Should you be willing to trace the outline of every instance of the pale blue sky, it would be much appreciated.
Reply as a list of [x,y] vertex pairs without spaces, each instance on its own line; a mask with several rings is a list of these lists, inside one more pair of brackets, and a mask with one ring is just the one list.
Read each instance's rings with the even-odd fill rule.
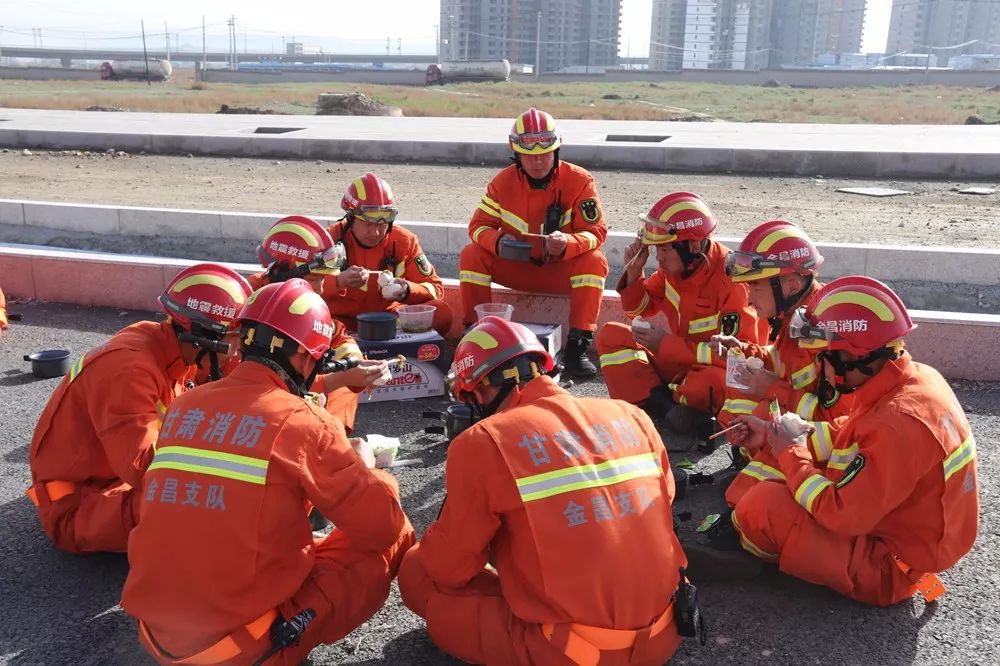
[[[269,0],[163,0],[159,3],[130,0],[7,0],[0,16],[0,45],[33,45],[37,39],[32,29],[41,28],[42,45],[54,47],[77,47],[103,45],[136,46],[136,41],[126,38],[138,34],[140,21],[144,19],[148,40],[162,46],[165,22],[182,49],[201,49],[201,20],[206,16],[209,49],[226,49],[227,39],[226,19],[233,13],[237,19],[238,45],[241,50],[245,31],[249,50],[281,50],[282,37],[322,45],[327,52],[385,52],[387,36],[394,54],[401,37],[403,52],[432,53],[435,47],[435,26],[438,22],[439,0],[366,0],[357,3],[340,0],[284,4]],[[623,0],[621,54],[643,55],[647,54],[652,0]],[[870,0],[862,51],[877,52],[884,50],[892,0]]]

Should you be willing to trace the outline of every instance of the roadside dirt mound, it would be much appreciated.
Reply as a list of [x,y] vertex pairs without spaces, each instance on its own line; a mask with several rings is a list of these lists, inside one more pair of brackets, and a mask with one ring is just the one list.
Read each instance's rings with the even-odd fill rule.
[[329,93],[321,93],[318,98],[316,115],[342,115],[365,116],[402,116],[401,110],[397,108],[388,106],[362,93],[357,92],[349,93],[331,92]]
[[225,104],[222,104],[216,114],[246,114],[277,115],[276,111],[269,109],[262,109],[255,107],[231,107]]

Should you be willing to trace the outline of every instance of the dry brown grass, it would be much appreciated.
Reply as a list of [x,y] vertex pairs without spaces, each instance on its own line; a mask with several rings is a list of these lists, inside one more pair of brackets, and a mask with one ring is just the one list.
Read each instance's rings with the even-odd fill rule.
[[25,81],[0,81],[0,106],[49,109],[84,109],[93,105],[121,107],[136,111],[205,113],[216,112],[222,104],[270,109],[283,114],[314,114],[317,95],[329,91],[358,91],[403,110],[405,116],[484,117],[512,117],[531,105],[540,105],[558,118],[625,120],[665,120],[693,114],[704,114],[721,120],[787,122],[921,124],[961,124],[969,115],[978,114],[989,120],[1000,120],[1000,96],[978,88],[934,87],[799,89],[669,83],[571,83],[556,85],[548,83],[465,84],[438,88],[327,83],[254,85],[194,82],[189,72],[180,72],[171,83],[147,85],[143,83],[85,81],[63,82]]

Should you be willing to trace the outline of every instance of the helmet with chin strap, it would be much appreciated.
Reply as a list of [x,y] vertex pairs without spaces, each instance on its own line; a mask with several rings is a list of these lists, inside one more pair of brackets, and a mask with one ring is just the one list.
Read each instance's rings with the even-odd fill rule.
[[200,263],[184,269],[175,276],[158,299],[160,306],[169,317],[179,340],[193,345],[198,351],[195,360],[197,364],[207,355],[210,361],[210,379],[215,380],[221,378],[222,374],[217,354],[229,354],[229,345],[222,340],[235,324],[237,314],[253,291],[245,278],[228,267],[213,263]]
[[[489,316],[482,319],[466,333],[457,345],[452,369],[454,377],[452,391],[455,398],[478,409],[480,418],[491,415],[515,387],[552,370],[555,364],[553,358],[530,330],[521,324],[507,321],[497,316]],[[475,390],[481,386],[489,386],[501,389],[496,398],[486,405],[480,404],[475,396]]]
[[[678,255],[684,266],[683,278],[691,275],[699,263],[705,259],[709,238],[718,226],[714,216],[706,203],[698,195],[688,192],[674,192],[659,199],[646,213],[639,216],[644,224],[640,233],[642,245],[660,245],[669,244]],[[690,249],[689,241],[700,242],[700,251],[694,252]]]
[[392,191],[388,183],[377,175],[371,172],[367,172],[352,182],[348,187],[343,196],[340,204],[346,215],[348,227],[353,224],[354,220],[359,218],[373,224],[388,224],[387,232],[391,230],[398,211]]

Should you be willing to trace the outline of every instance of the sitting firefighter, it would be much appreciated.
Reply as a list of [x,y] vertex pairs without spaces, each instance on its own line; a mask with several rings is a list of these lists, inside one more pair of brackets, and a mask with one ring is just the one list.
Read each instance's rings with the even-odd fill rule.
[[348,187],[340,202],[345,216],[328,229],[330,236],[345,247],[346,266],[337,276],[326,281],[324,294],[333,316],[351,330],[357,330],[356,318],[359,313],[394,311],[407,304],[423,304],[435,307],[432,326],[443,338],[449,335],[453,317],[451,309],[443,300],[443,284],[422,248],[416,234],[395,223],[398,210],[390,185],[374,173],[369,172],[354,180]]
[[[302,278],[318,293],[323,294],[324,281],[334,281],[345,263],[345,251],[342,243],[334,242],[327,230],[319,223],[309,217],[293,215],[282,218],[269,228],[257,250],[258,259],[267,270],[249,277],[250,284],[257,289],[267,284],[282,282],[292,278]],[[337,359],[356,358],[360,360],[358,366],[343,372],[322,375],[316,378],[312,391],[325,397],[325,409],[343,422],[348,433],[353,432],[360,393],[373,387],[386,371],[386,361],[365,360],[355,340],[350,336],[342,323],[336,321],[332,343]]]

